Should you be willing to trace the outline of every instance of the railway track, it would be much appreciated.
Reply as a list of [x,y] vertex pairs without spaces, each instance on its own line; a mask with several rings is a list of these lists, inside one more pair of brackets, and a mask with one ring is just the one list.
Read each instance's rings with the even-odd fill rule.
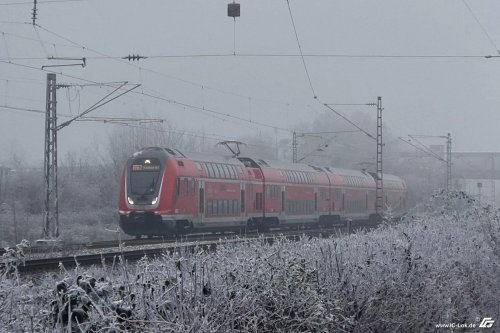
[[329,236],[339,232],[339,228],[334,229],[313,229],[272,232],[264,234],[254,234],[241,238],[235,235],[221,239],[221,235],[213,235],[202,240],[200,239],[180,242],[176,241],[166,242],[163,240],[155,243],[160,246],[142,248],[138,248],[130,246],[122,246],[120,250],[90,254],[79,254],[68,256],[63,256],[22,260],[5,262],[0,265],[4,267],[9,265],[13,270],[14,264],[20,273],[30,273],[56,270],[63,266],[68,269],[77,265],[82,266],[112,264],[118,260],[134,261],[145,257],[153,257],[158,256],[166,252],[170,253],[181,250],[188,251],[201,247],[207,250],[213,250],[220,244],[225,244],[233,242],[242,242],[258,238],[269,243],[273,242],[277,236],[284,237],[288,239],[295,240],[305,235],[310,237]]
[[[71,243],[67,244],[63,242],[55,242],[52,244],[43,244],[45,245],[36,244],[32,246],[23,248],[24,255],[28,257],[39,254],[52,254],[56,253],[67,254],[72,254],[87,250],[94,250],[124,247],[128,247],[146,245],[164,244],[196,241],[213,240],[223,237],[238,236],[244,237],[245,235],[234,234],[230,233],[224,234],[218,234],[192,234],[179,236],[161,237],[134,239],[112,240],[101,241],[82,243]],[[6,253],[9,250],[5,248],[0,248],[0,257]]]
[[[127,247],[147,245],[175,243],[211,240],[217,240],[223,237],[241,237],[241,238],[258,235],[274,235],[277,233],[282,233],[285,231],[282,230],[278,231],[272,231],[257,233],[258,232],[242,233],[209,233],[189,234],[173,236],[155,237],[151,238],[111,240],[81,243],[66,243],[57,241],[41,244],[37,244],[23,248],[23,254],[30,259],[34,255],[46,254],[51,255],[59,252],[61,256],[68,255],[73,255],[81,252],[95,250],[123,247]],[[9,250],[5,248],[0,248],[0,258]],[[341,226],[333,226],[337,230]]]

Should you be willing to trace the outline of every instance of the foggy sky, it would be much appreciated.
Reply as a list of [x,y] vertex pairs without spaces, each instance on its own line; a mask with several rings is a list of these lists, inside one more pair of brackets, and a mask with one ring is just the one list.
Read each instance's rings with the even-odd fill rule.
[[[76,77],[72,78],[58,74],[58,83],[85,83],[77,78],[98,82],[126,81],[142,84],[135,91],[89,114],[104,117],[156,117],[168,119],[180,130],[200,132],[213,137],[235,138],[252,135],[266,135],[280,139],[291,137],[290,133],[228,118],[165,101],[174,101],[282,128],[293,129],[298,123],[310,121],[319,114],[329,112],[321,103],[371,103],[382,95],[384,107],[384,122],[395,136],[411,134],[444,135],[451,131],[454,151],[500,151],[500,112],[500,58],[418,58],[304,57],[313,87],[318,99],[314,99],[301,58],[275,56],[169,57],[157,58],[153,56],[250,54],[257,55],[295,55],[299,52],[286,1],[241,0],[241,15],[235,22],[226,16],[227,1],[141,1],[95,0],[39,3],[37,23],[42,27],[35,30],[30,24],[16,24],[8,22],[30,22],[32,4],[7,5],[22,0],[0,0],[0,105],[45,110],[45,71],[4,63],[9,62],[36,67],[68,62],[43,59],[49,56],[87,58],[87,67],[58,67],[54,71]],[[500,1],[466,1],[494,43],[492,43],[461,0],[380,1],[315,1],[291,0],[290,4],[303,52],[307,55],[423,55],[474,56],[499,55],[496,48],[500,43]],[[44,135],[44,114],[0,108],[0,164],[9,162],[12,149],[22,153],[32,165],[42,164]],[[115,125],[79,121],[58,132],[60,156],[69,151],[80,151],[104,144]],[[58,114],[76,115],[105,95],[111,88],[88,87],[58,90]],[[117,59],[131,54],[153,57],[134,62]],[[359,108],[338,106],[338,110],[347,115]],[[375,114],[375,108],[360,108]],[[232,45],[235,26],[235,51]],[[146,93],[160,98],[152,98],[139,93]]]

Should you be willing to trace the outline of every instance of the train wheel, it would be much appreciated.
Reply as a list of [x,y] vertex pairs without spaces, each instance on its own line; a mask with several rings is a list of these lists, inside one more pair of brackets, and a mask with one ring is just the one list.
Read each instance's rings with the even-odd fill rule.
[[135,239],[141,239],[142,235],[137,235],[136,234]]
[[148,239],[152,239],[153,237],[153,235],[148,235],[148,237],[147,235]]

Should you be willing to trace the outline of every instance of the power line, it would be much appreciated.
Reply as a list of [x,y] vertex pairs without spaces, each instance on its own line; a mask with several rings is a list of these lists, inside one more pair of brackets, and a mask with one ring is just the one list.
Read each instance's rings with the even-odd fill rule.
[[494,41],[491,37],[486,29],[475,14],[471,8],[467,3],[466,0],[462,0],[464,4],[474,19],[481,29],[484,34],[487,38],[491,44],[496,50],[499,55],[500,53],[500,51],[498,47]]
[[305,60],[300,42],[295,24],[289,0],[286,0],[292,24],[296,39],[300,54],[305,71],[314,99],[318,98],[317,97],[314,89],[312,83],[308,69]]
[[348,118],[336,110],[332,108],[329,104],[322,104],[325,106],[333,112],[339,116],[353,126],[366,135],[370,138],[376,140],[376,138],[371,134],[365,130],[363,129]]
[[[469,54],[362,54],[334,53],[336,54],[328,53],[310,53],[306,54],[280,53],[236,53],[235,55],[231,54],[195,54],[173,55],[148,55],[147,57],[151,59],[160,58],[181,58],[224,57],[280,57],[287,58],[299,57],[308,58],[306,57],[317,58],[411,58],[429,58],[427,59],[435,58],[439,59],[441,58],[445,59],[452,58],[488,58],[492,57],[491,55]],[[97,57],[94,59],[101,59],[105,57]],[[117,56],[112,58],[121,58]]]
[[[226,113],[203,107],[198,106],[183,102],[158,96],[144,92],[133,91],[132,93],[149,97],[155,99],[164,101],[173,104],[189,108],[198,112],[209,113],[213,115],[217,115],[239,121],[249,123],[253,125],[260,126],[283,131],[288,132],[293,132],[289,129],[285,128],[271,125],[256,121],[251,120]],[[22,67],[32,69],[39,70],[51,73],[54,72],[48,70],[28,65],[16,63],[11,61],[0,60],[0,62],[8,64]],[[71,75],[66,74],[59,72],[60,75],[79,80],[96,84],[100,83],[93,81],[84,79]],[[215,117],[220,120],[222,118]]]
[[433,157],[443,162],[447,162],[444,159],[438,156],[433,155],[435,154],[430,154],[428,151],[423,149],[416,145],[415,145],[409,141],[404,139],[405,138],[399,137],[397,138],[399,139],[407,144],[412,146],[416,149],[426,154],[431,157]]
[[427,151],[427,154],[431,155],[438,159],[442,158],[437,154],[434,152],[419,140],[418,141],[417,136],[409,135],[408,136],[415,141],[426,151]]
[[[250,123],[256,125],[284,131],[291,132],[291,130],[258,122],[245,119],[240,117],[234,116],[220,112],[202,107],[200,107],[186,103],[184,103],[171,99],[162,98],[149,94],[142,92],[133,92],[133,93],[142,95],[166,101],[171,103],[190,108],[195,110],[204,111],[214,114],[233,119]],[[45,31],[82,48],[91,51],[107,58],[113,58],[103,53],[93,49],[89,48],[61,35],[51,31],[43,27],[36,23],[36,27],[37,27]],[[120,62],[138,68],[145,70],[152,71],[146,68],[137,66],[121,59],[114,59]],[[193,82],[173,77],[174,78],[190,84],[196,85],[207,89],[207,87]],[[31,66],[19,64],[28,68],[34,68]],[[8,61],[9,65],[14,63],[12,61]],[[208,88],[214,90],[213,88],[208,87]],[[0,62],[7,62],[1,60]],[[247,95],[245,98],[249,98]],[[260,99],[258,98],[252,98],[255,99]],[[238,95],[241,97],[243,95]],[[231,93],[229,94],[236,95]]]
[[[251,98],[255,100],[285,105],[294,105],[294,104],[287,102],[245,95],[231,91],[213,87],[207,85],[174,76],[150,69],[143,66],[139,66],[135,64],[122,59],[123,56],[111,56],[109,55],[81,44],[37,24],[38,27],[46,32],[75,45],[85,50],[87,50],[99,55],[101,57],[87,57],[87,59],[107,59],[114,60],[126,65],[131,66],[139,70],[140,69],[164,77],[190,85],[224,94],[246,99]],[[159,58],[163,56],[152,56],[155,58]],[[228,54],[228,56],[235,56],[232,54]],[[148,56],[149,59],[153,57]],[[210,56],[209,54],[204,56]]]
[[[46,0],[44,1],[37,1],[38,4],[43,3],[53,3],[72,2],[83,2],[88,0]],[[0,3],[0,6],[6,6],[25,5],[33,5],[33,1],[25,1],[21,2],[16,2]]]
[[43,110],[20,107],[17,107],[5,105],[0,105],[0,108],[2,108],[6,109],[22,111],[36,113],[40,114],[44,114],[47,113]]
[[[230,54],[194,54],[172,55],[149,55],[141,57],[150,59],[173,58],[225,58],[223,57],[233,58],[237,57],[244,58],[250,58],[254,57],[259,58],[294,58],[299,57],[310,58],[358,58],[363,59],[367,58],[378,59],[388,58],[403,59],[483,59],[498,58],[498,56],[479,54],[340,54],[318,54],[312,53],[308,54],[262,53],[247,54],[237,53],[236,55]],[[203,84],[205,88],[223,93],[232,95],[243,98],[248,98],[282,104],[287,104],[287,102],[248,96],[216,88],[207,86]],[[170,78],[188,84],[201,87],[202,84],[172,76],[164,73],[159,72],[146,68],[140,67],[150,72]],[[87,59],[96,60],[119,60],[124,58],[124,56],[88,56]],[[19,57],[11,59],[16,60],[43,60],[47,57]],[[60,46],[76,47],[72,45],[56,44]],[[130,66],[138,67],[131,63]],[[53,44],[48,42],[44,43]]]
[[[41,40],[33,38],[13,33],[9,32],[6,32],[2,31],[3,34],[11,36],[20,39],[28,40],[38,42]],[[14,58],[11,59],[15,60],[44,60],[47,58],[45,57],[18,57]],[[58,43],[57,45],[62,47],[75,48],[81,48],[74,45],[66,44],[62,44]],[[43,40],[41,41],[45,44],[56,45],[55,43],[50,42]]]

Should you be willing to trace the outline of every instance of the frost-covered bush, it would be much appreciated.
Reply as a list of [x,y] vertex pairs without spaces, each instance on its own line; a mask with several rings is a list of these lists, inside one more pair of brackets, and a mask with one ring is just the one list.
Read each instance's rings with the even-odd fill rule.
[[208,252],[200,247],[193,252],[178,251],[153,260],[144,259],[133,265],[127,265],[118,260],[111,266],[66,271],[31,282],[18,278],[14,271],[4,271],[0,277],[0,326],[14,332],[46,331],[104,332],[137,331],[194,332],[400,332],[434,331],[437,323],[473,323],[484,317],[500,318],[500,259],[498,243],[500,228],[498,212],[481,206],[462,193],[437,194],[419,214],[409,214],[401,223],[388,223],[369,233],[359,233],[339,238],[303,238],[296,242],[278,238],[271,245],[259,240],[239,243],[219,244],[216,251]]

